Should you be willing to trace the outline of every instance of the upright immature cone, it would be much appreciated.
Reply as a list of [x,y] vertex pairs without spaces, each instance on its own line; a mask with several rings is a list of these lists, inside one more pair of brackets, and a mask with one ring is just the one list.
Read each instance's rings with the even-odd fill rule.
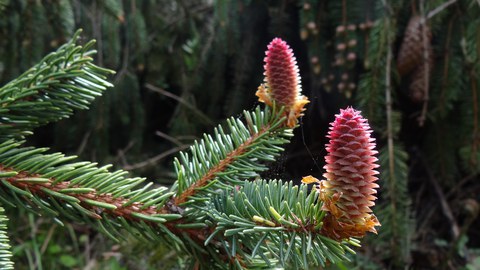
[[[376,175],[377,162],[374,139],[370,137],[371,131],[366,119],[361,116],[359,111],[349,108],[341,111],[331,125],[328,137],[330,140],[326,147],[327,153],[324,177],[327,179],[323,181],[316,181],[319,185],[320,197],[324,201],[323,210],[328,211],[321,232],[331,238],[339,240],[351,237],[362,237],[367,231],[376,232],[374,227],[380,225],[370,208],[374,205],[376,190],[379,186],[374,182],[378,179]],[[303,182],[312,182],[312,178],[306,177]]]
[[265,84],[260,85],[256,94],[259,98],[259,101],[263,102],[272,107],[274,101],[279,105],[285,107],[284,111],[287,118],[287,126],[294,127],[297,122],[297,118],[301,116],[305,105],[309,102],[307,98],[301,94],[301,81],[298,68],[297,63],[292,51],[285,41],[275,37],[268,46],[266,53],[264,69],[265,80]]

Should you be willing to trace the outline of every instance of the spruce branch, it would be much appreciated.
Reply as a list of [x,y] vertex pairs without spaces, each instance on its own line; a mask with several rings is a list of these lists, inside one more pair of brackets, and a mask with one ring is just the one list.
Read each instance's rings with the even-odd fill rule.
[[288,138],[293,136],[292,130],[283,126],[285,119],[279,114],[274,114],[270,108],[263,110],[258,107],[254,112],[244,111],[244,120],[230,118],[227,122],[228,133],[220,126],[216,127],[214,137],[207,135],[190,147],[190,153],[180,153],[180,159],[175,159],[175,167],[178,177],[178,183],[171,189],[176,192],[175,205],[182,205],[188,201],[192,202],[205,200],[202,194],[212,193],[217,189],[240,184],[246,179],[252,179],[258,176],[258,173],[268,168],[259,162],[272,161],[283,151],[282,145],[288,142]]
[[92,55],[96,52],[90,48],[95,44],[93,40],[82,46],[76,45],[81,29],[75,33],[71,41],[45,57],[36,65],[15,79],[0,88],[0,112],[2,116],[0,120],[0,139],[4,140],[8,138],[22,138],[30,133],[33,128],[68,117],[72,114],[74,109],[87,109],[89,104],[107,88],[113,86],[106,79],[106,75],[111,74],[111,70],[101,68],[93,64]]
[[230,191],[226,190],[220,195],[216,196],[208,213],[216,225],[211,235],[206,242],[216,239],[222,243],[223,249],[238,268],[252,268],[280,266],[290,269],[306,269],[312,266],[325,266],[327,262],[334,263],[347,260],[346,252],[354,253],[347,245],[353,245],[358,246],[358,241],[353,239],[346,239],[342,241],[335,241],[325,236],[322,231],[323,221],[326,212],[322,210],[323,203],[319,198],[319,193],[314,190],[309,191],[307,185],[297,186],[290,182],[258,180],[251,182],[246,182],[237,190]]
[[[215,261],[218,267],[222,267],[227,260],[246,268],[271,265],[278,261],[279,265],[290,265],[304,267],[311,265],[324,265],[327,261],[334,262],[346,260],[345,252],[351,250],[346,246],[346,242],[358,243],[354,240],[346,239],[340,242],[327,238],[322,232],[322,219],[325,214],[321,209],[322,205],[317,192],[308,192],[306,185],[298,187],[290,183],[258,181],[254,182],[243,181],[241,189],[224,188],[222,193],[204,204],[200,201],[202,209],[188,207],[181,213],[168,212],[167,201],[173,194],[162,187],[151,190],[151,184],[138,188],[144,179],[138,178],[125,178],[125,171],[108,172],[108,166],[97,168],[94,163],[84,162],[72,162],[73,157],[65,157],[61,154],[42,154],[47,150],[30,147],[20,148],[21,143],[11,140],[0,144],[0,177],[2,184],[0,188],[0,199],[11,206],[21,206],[36,213],[90,224],[114,239],[123,238],[123,230],[148,241],[167,241],[178,250],[186,250],[197,258],[209,258],[208,261]],[[225,223],[225,217],[234,221]],[[231,209],[231,203],[238,205]],[[247,211],[240,213],[231,211],[238,211]],[[233,215],[240,217],[242,222]]]
[[125,171],[108,172],[110,166],[96,167],[96,163],[84,162],[70,162],[76,157],[67,157],[59,153],[45,155],[46,148],[19,147],[21,143],[10,140],[0,144],[0,180],[2,185],[0,189],[0,200],[6,205],[14,207],[22,206],[29,211],[54,217],[65,217],[70,220],[90,223],[98,227],[109,236],[115,239],[123,236],[119,229],[125,229],[136,234],[143,234],[146,239],[158,237],[158,232],[145,228],[155,225],[164,230],[169,230],[160,224],[182,217],[178,214],[163,213],[161,210],[167,199],[174,194],[163,187],[151,188],[152,183],[146,184],[142,188],[143,178],[128,178]]
[[[373,205],[375,183],[374,144],[364,120],[350,119],[360,126],[351,126],[347,118],[338,120],[335,136],[340,135],[340,141],[352,144],[354,158],[361,158],[362,162],[347,163],[340,161],[329,166],[328,175],[350,171],[362,176],[363,180],[352,178],[354,184],[342,187],[341,179],[331,179],[328,187],[340,194],[324,193],[321,185],[310,191],[306,185],[295,186],[290,182],[260,180],[248,182],[259,177],[260,172],[267,169],[265,163],[275,160],[283,150],[282,146],[288,142],[308,99],[302,95],[296,62],[291,50],[281,39],[275,39],[268,47],[266,62],[266,84],[261,86],[257,92],[260,100],[268,105],[263,109],[259,106],[253,111],[245,111],[242,118],[229,118],[225,126],[218,126],[213,135],[207,135],[190,147],[189,153],[181,153],[174,163],[178,179],[170,190],[165,187],[153,187],[153,183],[144,184],[144,178],[129,178],[126,171],[109,171],[110,165],[98,167],[96,163],[74,161],[75,157],[58,153],[46,154],[47,148],[22,147],[22,141],[16,141],[36,126],[68,116],[72,108],[83,108],[109,84],[99,77],[109,72],[91,65],[86,47],[65,46],[66,56],[56,53],[45,61],[45,71],[36,75],[24,75],[26,79],[12,82],[4,87],[13,98],[4,104],[4,112],[24,117],[23,126],[10,125],[10,129],[4,128],[6,140],[0,142],[0,201],[7,206],[24,208],[34,213],[89,224],[116,240],[123,239],[125,231],[147,242],[164,242],[179,251],[185,251],[196,259],[199,264],[225,268],[225,262],[231,269],[262,268],[275,266],[305,268],[348,260],[346,252],[354,253],[348,245],[358,246],[359,242],[351,237],[362,236],[367,231],[375,231],[373,226],[378,225],[369,207]],[[361,196],[344,200],[331,199],[342,194],[349,197],[347,189],[359,188]],[[47,83],[31,86],[32,76],[46,79]],[[23,112],[29,103],[39,106],[29,114]],[[76,61],[83,65],[73,71],[67,68]],[[14,130],[23,132],[13,139],[7,139]],[[345,215],[335,223],[336,209]],[[59,63],[67,70],[49,69]],[[38,92],[20,86],[27,80],[27,85]],[[361,210],[358,216],[351,205]],[[63,115],[50,110],[66,111]],[[360,137],[352,141],[346,138],[356,137]]]

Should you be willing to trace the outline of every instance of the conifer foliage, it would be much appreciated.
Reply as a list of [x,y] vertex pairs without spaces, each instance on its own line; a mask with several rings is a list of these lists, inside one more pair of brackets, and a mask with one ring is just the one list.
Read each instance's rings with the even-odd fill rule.
[[[0,88],[0,101],[2,105],[0,156],[0,200],[3,206],[22,208],[35,214],[54,218],[60,222],[80,222],[97,229],[116,241],[121,241],[127,232],[142,241],[162,243],[189,254],[197,267],[212,266],[221,269],[229,268],[238,269],[267,268],[278,266],[289,268],[304,268],[348,261],[347,253],[355,253],[349,246],[358,246],[360,241],[352,237],[362,237],[366,230],[375,232],[374,226],[379,224],[370,215],[375,185],[374,145],[364,118],[351,108],[341,112],[331,137],[340,142],[356,136],[346,147],[355,153],[326,168],[328,173],[352,178],[345,182],[332,178],[333,195],[321,188],[309,190],[306,184],[297,185],[281,180],[260,180],[259,172],[266,169],[266,162],[275,160],[293,135],[292,128],[296,127],[308,98],[301,95],[300,79],[292,51],[285,42],[277,38],[268,46],[265,73],[269,91],[258,96],[269,105],[244,112],[243,117],[228,119],[226,125],[217,127],[212,135],[206,135],[191,146],[189,151],[180,153],[174,163],[177,180],[171,187],[152,187],[152,183],[145,184],[143,178],[129,178],[126,171],[109,171],[110,165],[98,167],[96,163],[73,160],[77,157],[56,153],[46,153],[48,149],[23,146],[25,137],[36,127],[69,116],[73,109],[86,109],[91,101],[111,85],[105,79],[111,71],[92,64],[92,41],[82,45],[78,45],[79,30],[71,41],[43,59],[40,63],[16,79]],[[8,219],[0,212],[1,264],[4,270],[12,267],[5,223]],[[352,187],[360,192],[360,197],[348,192]],[[343,215],[330,214],[341,208]],[[360,233],[350,233],[357,228]]]
[[[1,238],[0,246],[12,245],[17,268],[59,268],[58,253],[48,255],[52,243],[61,244],[65,254],[72,255],[87,242],[65,239],[62,233],[77,227],[88,241],[106,236],[142,245],[122,245],[121,262],[133,269],[145,257],[152,268],[165,268],[157,257],[176,258],[174,263],[193,268],[196,260],[214,265],[301,267],[345,260],[342,253],[358,243],[333,234],[311,234],[338,215],[343,227],[353,226],[344,213],[350,201],[333,191],[340,177],[321,168],[330,161],[329,170],[339,164],[334,156],[325,161],[328,128],[339,108],[354,107],[367,120],[378,148],[377,193],[366,195],[364,205],[369,208],[368,196],[379,196],[373,209],[382,227],[373,227],[379,234],[367,233],[362,246],[339,268],[354,269],[438,269],[444,264],[456,269],[476,269],[479,261],[478,216],[480,157],[479,101],[480,69],[480,9],[479,0],[359,0],[290,0],[268,1],[157,0],[141,1],[89,0],[0,0],[0,100],[5,101],[0,108],[0,155],[3,175],[0,196],[12,228],[3,230],[11,239]],[[84,29],[84,39],[96,38],[95,55],[80,36],[74,44],[68,42],[78,26]],[[50,227],[16,226],[28,222],[47,224],[51,217],[65,228],[50,234]],[[314,183],[316,194],[285,180],[301,179],[307,172],[313,176],[303,178],[306,183]],[[86,266],[89,258],[102,265],[108,261],[95,254],[78,256],[78,267]],[[76,227],[79,221],[105,233],[100,235],[85,226]],[[322,204],[303,209],[310,201],[320,200]],[[273,50],[265,55],[263,47],[268,43]],[[361,187],[362,182],[354,182],[350,190]],[[156,179],[152,183],[133,175]],[[103,249],[115,246],[104,240]],[[113,75],[99,66],[116,70]],[[274,182],[264,178],[284,178]],[[331,179],[320,179],[326,172]],[[144,248],[150,242],[155,248]]]

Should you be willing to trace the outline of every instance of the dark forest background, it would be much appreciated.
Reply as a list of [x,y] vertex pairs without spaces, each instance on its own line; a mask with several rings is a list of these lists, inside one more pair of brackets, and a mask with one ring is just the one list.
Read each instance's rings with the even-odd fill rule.
[[[90,110],[77,112],[72,118],[37,129],[29,143],[120,168],[167,186],[174,181],[172,158],[181,150],[228,117],[258,105],[254,93],[263,79],[263,59],[267,44],[276,36],[286,40],[293,49],[301,72],[303,92],[311,101],[292,142],[281,159],[272,164],[265,177],[299,181],[305,175],[322,176],[328,124],[341,107],[352,106],[361,110],[375,131],[381,167],[379,200],[374,210],[382,224],[378,235],[369,235],[350,264],[332,266],[333,269],[480,269],[480,221],[479,217],[480,181],[479,85],[480,81],[480,2],[476,0],[358,0],[137,0],[0,0],[0,85],[10,81],[69,39],[78,28],[82,28],[84,40],[97,39],[96,64],[117,71],[109,80],[116,86],[97,99]],[[11,221],[16,268],[22,269],[181,269],[183,256],[160,246],[148,247],[138,244],[134,239],[123,245],[114,244],[101,235],[75,224],[54,225],[49,221],[26,213]]]

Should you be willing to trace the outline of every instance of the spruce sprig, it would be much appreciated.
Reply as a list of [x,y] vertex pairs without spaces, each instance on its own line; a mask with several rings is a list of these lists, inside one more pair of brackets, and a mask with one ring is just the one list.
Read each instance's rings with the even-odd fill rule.
[[0,120],[0,139],[15,138],[20,139],[31,133],[32,129],[42,125],[68,117],[73,114],[74,109],[87,109],[89,104],[107,88],[114,86],[106,80],[106,76],[114,72],[97,66],[93,63],[92,55],[97,51],[91,49],[95,42],[94,39],[83,46],[77,45],[81,29],[75,33],[71,41],[46,56],[36,65],[15,79],[0,88],[0,112],[2,116]]
[[[173,194],[165,187],[152,188],[152,183],[142,186],[145,179],[137,177],[133,178],[126,177],[127,171],[109,172],[110,165],[97,168],[96,163],[86,162],[72,162],[73,156],[65,156],[59,153],[45,154],[48,148],[20,147],[21,143],[9,140],[0,145],[0,179],[2,187],[0,191],[0,199],[4,205],[15,207],[22,207],[37,214],[42,214],[74,221],[90,223],[104,232],[115,240],[123,235],[122,229],[132,232],[136,235],[144,235],[147,239],[153,237],[158,238],[158,231],[150,234],[150,230],[145,230],[146,226],[164,223],[169,220],[181,218],[179,214],[162,213],[160,209]],[[160,226],[160,230],[167,228]]]
[[306,269],[312,266],[325,266],[327,262],[334,263],[342,261],[348,261],[347,252],[355,253],[346,244],[352,244],[358,246],[358,242],[354,239],[338,242],[323,236],[320,232],[323,225],[322,221],[326,212],[322,210],[323,203],[319,198],[317,191],[309,191],[307,186],[303,184],[298,186],[290,182],[259,180],[251,182],[245,182],[240,189],[232,191],[226,191],[214,199],[209,215],[217,225],[207,243],[212,239],[220,240],[228,256],[237,265],[241,265],[248,269],[252,268],[281,266],[290,269]]
[[177,173],[178,181],[171,189],[176,192],[175,205],[181,205],[187,202],[199,206],[198,202],[207,199],[206,194],[211,193],[220,188],[231,187],[242,184],[244,180],[251,179],[258,177],[258,173],[268,168],[262,162],[273,161],[284,150],[281,146],[289,142],[289,138],[293,136],[292,129],[284,127],[285,117],[280,117],[281,113],[274,113],[268,106],[263,111],[258,106],[254,112],[244,111],[244,120],[232,118],[227,120],[228,133],[221,125],[214,130],[214,136],[204,135],[203,139],[194,143],[190,148],[189,153],[180,153],[180,159],[175,159],[175,169]]

